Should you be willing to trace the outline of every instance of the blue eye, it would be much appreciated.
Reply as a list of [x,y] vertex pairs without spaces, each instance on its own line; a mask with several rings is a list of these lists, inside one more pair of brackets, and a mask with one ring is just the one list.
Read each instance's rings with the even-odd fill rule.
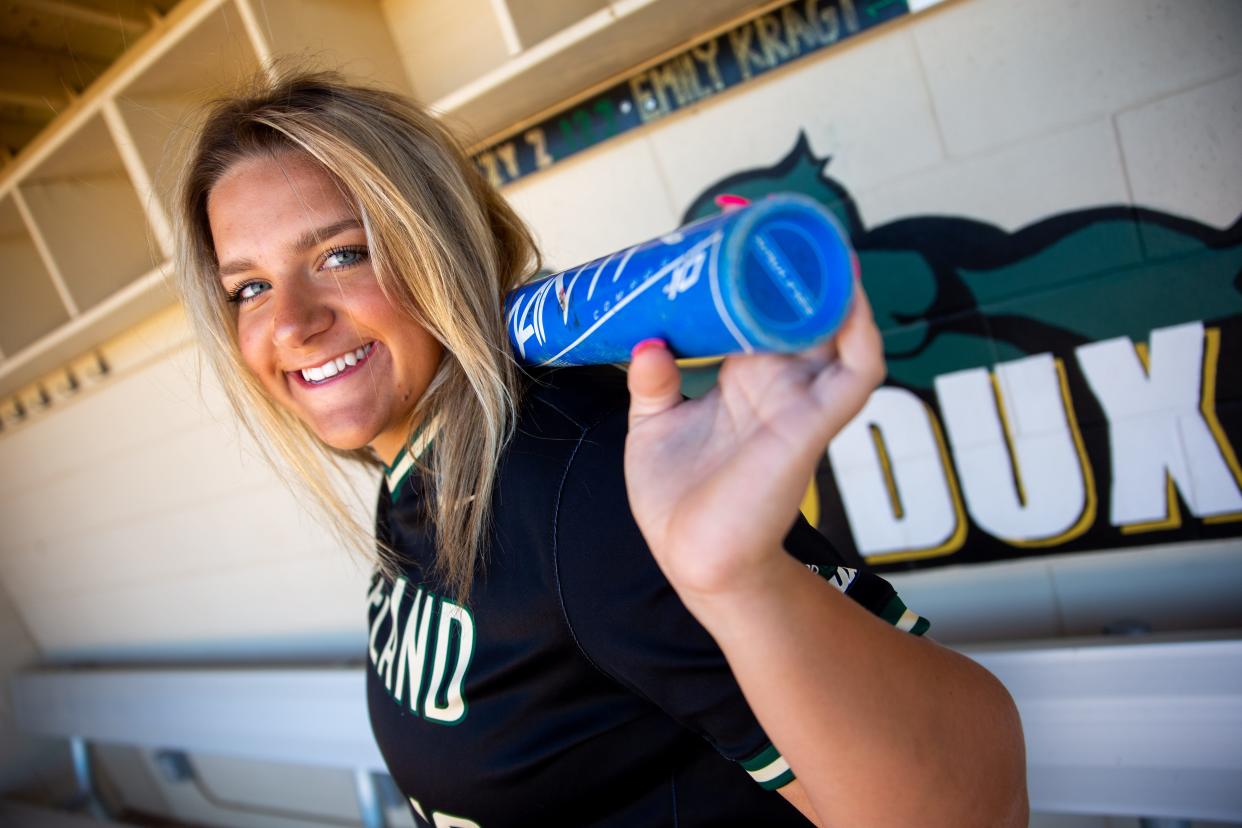
[[365,247],[352,246],[331,249],[323,260],[323,266],[331,269],[344,268],[356,265],[366,260],[367,256],[367,251]]
[[244,302],[254,298],[261,293],[271,289],[271,285],[264,281],[252,281],[241,284],[228,293],[228,301],[232,303]]

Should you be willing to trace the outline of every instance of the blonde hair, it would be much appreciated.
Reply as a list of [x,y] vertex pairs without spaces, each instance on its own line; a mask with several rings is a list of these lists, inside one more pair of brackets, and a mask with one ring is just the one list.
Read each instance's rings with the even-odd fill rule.
[[490,522],[490,509],[501,454],[512,433],[519,396],[519,373],[508,343],[502,312],[503,295],[539,267],[539,257],[529,230],[474,166],[452,134],[422,107],[399,95],[350,83],[334,73],[287,71],[252,84],[252,90],[216,102],[207,109],[177,188],[175,222],[178,242],[175,260],[178,287],[194,331],[241,421],[258,437],[260,431],[274,449],[268,460],[283,459],[320,503],[328,522],[351,548],[367,550],[367,556],[388,578],[396,578],[401,562],[399,551],[380,546],[344,503],[338,486],[327,482],[346,460],[376,463],[367,449],[344,453],[325,446],[300,420],[273,402],[240,358],[235,315],[220,282],[207,211],[209,192],[231,166],[244,159],[293,151],[309,156],[346,188],[364,226],[375,272],[385,295],[443,344],[446,353],[428,387],[411,412],[410,427],[436,419],[438,428],[429,468],[434,484],[434,502],[424,506],[437,534],[437,577],[459,599],[468,594]]

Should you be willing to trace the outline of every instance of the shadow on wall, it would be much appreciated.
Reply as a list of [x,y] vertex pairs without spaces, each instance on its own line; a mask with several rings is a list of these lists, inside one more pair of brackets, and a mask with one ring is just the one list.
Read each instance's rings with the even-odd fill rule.
[[[1230,364],[1242,351],[1242,216],[1226,230],[1142,207],[1112,206],[1056,214],[1012,233],[981,221],[951,216],[915,216],[867,229],[847,188],[824,174],[831,159],[815,157],[804,134],[777,165],[730,174],[700,195],[683,215],[684,223],[716,211],[714,196],[728,192],[754,199],[785,190],[810,195],[832,210],[850,234],[885,345],[889,378],[860,415],[831,443],[803,509],[840,549],[888,570],[1242,535],[1242,472],[1232,445],[1242,430],[1242,373]],[[715,366],[686,369],[684,391],[693,397],[715,383]]]

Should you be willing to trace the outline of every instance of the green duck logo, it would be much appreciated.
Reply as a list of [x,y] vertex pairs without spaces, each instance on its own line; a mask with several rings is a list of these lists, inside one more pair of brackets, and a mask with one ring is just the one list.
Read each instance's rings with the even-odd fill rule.
[[[981,221],[955,216],[913,216],[868,229],[849,191],[824,173],[831,159],[816,156],[801,134],[790,153],[771,168],[745,170],[724,178],[696,198],[682,218],[687,222],[715,211],[714,197],[727,192],[753,199],[784,190],[812,196],[832,211],[848,231],[862,266],[863,281],[884,338],[889,377],[861,413],[829,446],[803,509],[842,550],[881,568],[903,568],[1232,536],[1242,533],[1242,473],[1233,444],[1242,431],[1242,379],[1235,367],[1242,336],[1242,217],[1226,230],[1142,207],[1112,206],[1056,214],[1011,233]],[[713,365],[686,369],[683,389],[693,397],[716,381]]]

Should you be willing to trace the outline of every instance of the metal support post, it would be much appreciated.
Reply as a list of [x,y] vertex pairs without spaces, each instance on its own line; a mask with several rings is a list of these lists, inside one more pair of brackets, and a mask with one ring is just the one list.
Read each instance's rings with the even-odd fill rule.
[[354,773],[356,791],[364,828],[385,828],[386,824],[385,816],[373,774],[368,768],[356,768]]
[[98,795],[95,785],[88,744],[84,738],[75,736],[69,739],[73,768],[78,790],[78,803],[85,806],[86,810],[95,818],[102,821],[111,821],[111,816]]

